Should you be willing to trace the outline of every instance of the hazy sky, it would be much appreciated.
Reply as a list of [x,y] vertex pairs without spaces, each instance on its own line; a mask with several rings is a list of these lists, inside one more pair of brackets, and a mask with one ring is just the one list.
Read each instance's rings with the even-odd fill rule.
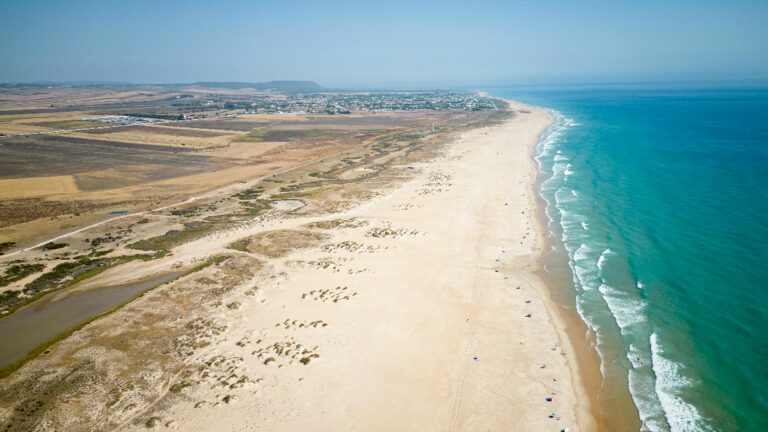
[[106,80],[145,83],[210,81],[262,81],[278,79],[309,79],[326,86],[434,86],[571,81],[687,79],[768,79],[768,0],[568,1],[370,1],[348,2],[316,1],[169,1],[165,0],[79,1],[0,0],[0,81],[23,82],[39,80]]

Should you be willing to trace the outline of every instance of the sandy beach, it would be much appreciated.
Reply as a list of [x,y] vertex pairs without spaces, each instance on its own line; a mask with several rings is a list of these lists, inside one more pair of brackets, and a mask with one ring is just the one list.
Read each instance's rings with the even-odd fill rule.
[[[63,358],[100,358],[119,371],[104,372],[119,390],[117,398],[106,407],[124,407],[108,421],[119,430],[175,429],[180,430],[359,431],[596,430],[563,324],[537,274],[537,259],[543,246],[533,189],[537,170],[531,156],[536,140],[553,120],[546,110],[510,103],[517,114],[501,124],[463,131],[437,157],[401,167],[413,173],[408,182],[346,210],[329,215],[277,217],[223,232],[177,247],[170,259],[179,268],[224,253],[232,258],[150,292],[121,310],[94,323],[54,346],[49,356],[37,359],[6,380],[7,390],[23,383],[22,377],[42,376]],[[92,341],[114,333],[116,327],[139,327],[149,312],[160,315],[165,311],[188,328],[200,329],[198,340],[182,343],[173,338],[172,350],[190,349],[180,362],[140,375],[148,396],[139,399],[120,396],[134,368],[121,362],[120,353],[104,343],[95,348]],[[217,311],[187,322],[205,303],[187,296],[177,309],[169,308],[175,292],[211,284],[226,280],[227,290],[216,299]],[[77,426],[78,416],[92,416],[107,408],[87,406],[94,396],[75,392],[59,411],[58,424]],[[101,278],[123,283],[130,273],[109,270]],[[164,354],[168,347],[149,343],[143,349]],[[153,263],[157,270],[171,261]]]
[[[396,191],[336,217],[368,222],[363,227],[332,230],[333,241],[367,245],[375,250],[371,253],[341,253],[336,256],[348,259],[348,271],[339,272],[294,268],[262,293],[267,302],[243,310],[234,330],[246,336],[257,330],[258,337],[277,339],[295,336],[308,345],[317,345],[322,357],[303,368],[275,367],[252,397],[247,389],[237,402],[207,409],[178,405],[172,415],[180,423],[196,430],[211,430],[226,424],[229,430],[542,430],[551,429],[588,430],[589,415],[577,402],[578,378],[568,366],[569,343],[557,333],[559,319],[548,310],[545,289],[533,271],[542,242],[537,226],[532,189],[536,171],[530,156],[538,136],[552,120],[544,110],[529,108],[505,125],[469,131],[447,149],[444,157],[421,165],[422,174]],[[353,301],[307,301],[298,293],[341,287],[357,294]],[[329,327],[316,331],[274,328],[274,322],[316,320],[327,322]],[[324,254],[314,250],[290,255],[291,262],[321,260]],[[265,229],[299,228],[305,221],[293,219]],[[215,348],[232,356],[239,351],[234,344]],[[245,359],[255,369],[263,369],[263,358]],[[379,238],[370,236],[371,227],[389,229]]]

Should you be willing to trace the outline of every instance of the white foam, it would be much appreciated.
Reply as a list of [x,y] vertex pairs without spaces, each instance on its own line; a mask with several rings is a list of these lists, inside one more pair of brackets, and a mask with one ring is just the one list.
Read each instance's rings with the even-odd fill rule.
[[681,374],[681,365],[663,356],[664,351],[655,332],[650,337],[652,368],[656,378],[655,383],[655,390],[668,423],[672,432],[703,431],[713,431],[704,422],[697,408],[683,400],[679,394],[680,389],[690,387],[694,384],[687,378]]
[[566,187],[562,187],[558,189],[555,195],[556,203],[560,206],[563,204],[572,203],[577,201],[576,197],[571,193],[572,189]]
[[572,175],[576,173],[572,170],[572,164],[568,163],[563,173],[566,177]]
[[638,369],[643,367],[650,366],[650,357],[647,349],[644,350],[639,348],[637,345],[631,343],[629,346],[627,356],[628,360],[632,363],[633,368]]
[[553,176],[553,180],[555,178],[564,177],[567,170],[569,164],[559,162],[555,162],[552,167]]
[[623,336],[627,336],[631,333],[630,326],[641,323],[647,322],[647,318],[645,310],[645,303],[639,299],[633,299],[620,291],[608,285],[603,283],[598,288],[610,310]]
[[579,261],[584,261],[589,259],[589,253],[593,251],[590,247],[585,244],[581,244],[578,248],[573,255],[573,259],[578,262]]
[[593,264],[589,263],[585,265],[579,263],[572,258],[569,262],[574,278],[574,283],[585,291],[590,291],[594,290],[599,286],[600,282],[599,278],[597,276],[597,271]]
[[669,427],[658,399],[654,390],[655,383],[652,375],[647,373],[643,373],[630,369],[628,373],[628,380],[629,388],[633,401],[638,409],[638,414],[642,423],[641,431],[664,432],[669,431]]
[[606,258],[608,255],[614,253],[609,249],[611,248],[606,248],[601,254],[599,258],[597,263],[598,269],[602,271],[605,264]]

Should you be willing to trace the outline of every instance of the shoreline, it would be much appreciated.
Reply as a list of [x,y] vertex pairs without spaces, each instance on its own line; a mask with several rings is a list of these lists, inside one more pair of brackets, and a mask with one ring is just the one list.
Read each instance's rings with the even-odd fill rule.
[[602,432],[606,430],[602,425],[600,405],[597,397],[602,381],[599,356],[594,346],[591,346],[588,340],[579,338],[579,334],[587,336],[588,328],[575,311],[566,308],[556,302],[552,297],[553,287],[545,281],[546,272],[541,264],[547,245],[546,236],[545,204],[539,193],[539,178],[541,174],[535,160],[537,147],[543,138],[550,132],[556,121],[551,112],[547,108],[533,106],[512,100],[504,99],[511,106],[539,109],[547,111],[550,121],[529,150],[528,157],[533,174],[529,185],[531,208],[535,209],[533,220],[539,243],[543,246],[539,248],[534,260],[536,266],[535,275],[538,280],[536,285],[540,288],[540,294],[546,299],[553,324],[562,342],[574,355],[567,357],[576,393],[576,403],[577,421],[583,430]]
[[[558,333],[570,342],[575,356],[568,357],[577,378],[583,399],[586,403],[587,416],[593,424],[595,431],[624,430],[635,430],[642,425],[638,412],[628,388],[611,389],[607,391],[619,402],[607,401],[601,403],[600,397],[603,390],[604,381],[601,356],[597,349],[596,335],[572,305],[562,304],[555,299],[556,290],[568,290],[570,286],[568,281],[558,280],[544,269],[543,261],[546,254],[542,251],[537,258],[538,269],[537,274],[541,279],[554,314],[557,318]],[[536,222],[541,235],[543,244],[550,247],[546,240],[550,222],[546,214],[546,202],[540,192],[543,179],[536,158],[536,147],[545,138],[556,123],[555,119],[543,133],[532,150],[530,158],[536,174],[531,186],[537,212]],[[557,292],[560,296],[565,295],[570,297],[573,293]],[[554,117],[553,110],[539,107],[546,110]],[[633,415],[625,414],[631,410]]]
[[[535,159],[538,145],[550,132],[556,121],[550,110],[542,107],[537,108],[546,110],[549,114],[551,121],[530,150],[529,159],[534,173],[529,188],[531,195],[532,206],[536,211],[534,219],[539,240],[543,246],[537,255],[535,261],[538,268],[536,272],[544,289],[542,294],[547,299],[557,332],[563,340],[568,342],[569,350],[575,354],[567,358],[574,377],[574,386],[578,395],[576,400],[581,401],[579,409],[585,429],[600,432],[605,431],[602,422],[602,416],[598,396],[602,381],[599,355],[594,347],[586,337],[593,337],[586,324],[576,312],[561,305],[552,298],[552,281],[547,281],[547,275],[542,264],[544,253],[548,246],[546,231],[547,223],[545,211],[545,203],[539,192],[541,172]],[[518,102],[507,100],[508,103],[515,103],[528,106]]]

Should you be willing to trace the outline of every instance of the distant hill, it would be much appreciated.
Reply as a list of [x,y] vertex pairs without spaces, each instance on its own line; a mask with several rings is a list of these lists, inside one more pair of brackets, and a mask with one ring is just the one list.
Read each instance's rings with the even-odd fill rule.
[[289,93],[313,93],[326,91],[326,89],[312,81],[271,81],[267,82],[254,83],[240,82],[196,82],[189,85],[213,88],[220,88],[235,89],[252,88],[256,90],[271,90]]

